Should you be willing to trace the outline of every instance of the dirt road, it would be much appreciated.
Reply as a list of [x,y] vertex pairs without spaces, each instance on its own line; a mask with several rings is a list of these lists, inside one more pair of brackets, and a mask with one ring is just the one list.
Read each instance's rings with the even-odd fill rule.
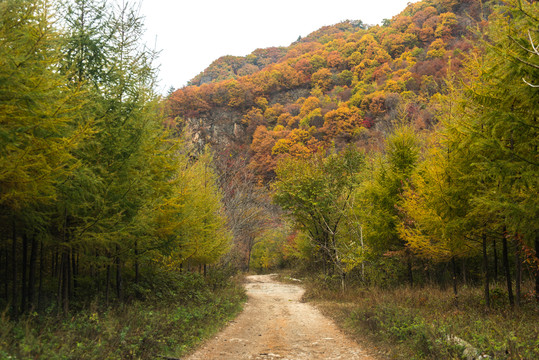
[[197,352],[188,357],[189,360],[232,359],[249,359],[253,360],[272,359],[366,359],[373,360],[354,342],[345,337],[332,321],[322,315],[316,308],[300,301],[304,291],[300,286],[280,283],[275,280],[273,275],[248,276],[247,293],[249,298],[244,310],[235,321]]

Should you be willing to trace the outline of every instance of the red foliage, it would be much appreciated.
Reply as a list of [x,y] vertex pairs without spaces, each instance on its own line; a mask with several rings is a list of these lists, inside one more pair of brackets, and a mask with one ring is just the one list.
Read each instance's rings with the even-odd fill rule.
[[209,111],[212,108],[205,98],[203,88],[199,87],[190,86],[174,92],[171,96],[169,100],[171,113],[176,116],[191,117],[195,117]]

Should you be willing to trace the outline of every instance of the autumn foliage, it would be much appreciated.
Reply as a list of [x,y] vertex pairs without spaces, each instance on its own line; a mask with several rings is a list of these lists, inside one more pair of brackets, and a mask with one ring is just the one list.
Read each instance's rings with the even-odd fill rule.
[[[341,207],[324,213],[316,199],[301,216],[288,211],[299,230],[294,245],[311,251],[296,251],[304,259],[321,261],[315,254],[324,246],[330,253],[333,266],[343,275],[367,259],[384,274],[392,266],[412,284],[417,280],[417,267],[436,269],[441,263],[450,263],[453,280],[457,277],[459,263],[465,264],[469,259],[482,263],[485,282],[485,302],[489,301],[488,257],[493,253],[497,272],[496,240],[503,244],[509,302],[514,303],[509,264],[513,260],[517,266],[515,274],[522,274],[522,257],[527,255],[529,264],[536,262],[532,247],[538,247],[535,204],[528,194],[536,193],[537,161],[536,113],[537,63],[536,3],[516,1],[505,4],[468,0],[427,0],[411,4],[400,14],[373,27],[358,21],[347,21],[320,29],[285,48],[260,50],[242,58],[225,57],[216,61],[188,86],[174,92],[169,99],[170,117],[181,120],[179,126],[213,129],[213,135],[203,139],[217,148],[234,144],[250,149],[244,158],[262,186],[272,183],[281,206],[293,210],[309,197],[283,198],[297,193],[302,180],[328,160],[328,168],[317,175],[329,182],[331,159],[351,148],[360,149],[367,154],[365,167],[351,184],[353,188],[342,200]],[[318,232],[306,233],[305,217],[325,219]],[[224,130],[228,124],[234,124],[235,135],[214,131],[218,124]],[[334,240],[331,246],[319,239],[324,231]],[[513,259],[508,261],[507,249],[512,244],[516,249]],[[233,59],[236,68],[249,69],[252,73],[229,70]],[[337,213],[339,226],[331,226],[329,219]],[[226,78],[208,75],[226,72]],[[518,287],[514,299],[522,298]],[[457,295],[457,280],[452,284]]]
[[[251,166],[261,178],[267,180],[271,178],[278,157],[287,154],[299,157],[335,143],[339,148],[349,143],[364,143],[367,138],[374,148],[399,116],[399,108],[406,105],[410,110],[407,115],[418,129],[431,127],[433,123],[428,114],[433,113],[430,98],[444,92],[444,78],[448,72],[458,73],[462,67],[462,60],[474,47],[470,45],[475,36],[471,28],[481,28],[490,9],[487,5],[482,6],[476,1],[453,1],[430,0],[411,4],[401,13],[382,25],[370,26],[358,21],[347,21],[320,29],[287,47],[259,49],[244,57],[224,56],[213,63],[185,87],[172,93],[169,99],[170,117],[185,119],[187,123],[201,119],[209,127],[222,119],[218,109],[226,109],[242,121],[245,136],[235,137],[231,141],[249,146],[251,150]],[[252,119],[255,109],[260,112],[255,124]],[[217,145],[222,141],[218,138],[207,141]]]

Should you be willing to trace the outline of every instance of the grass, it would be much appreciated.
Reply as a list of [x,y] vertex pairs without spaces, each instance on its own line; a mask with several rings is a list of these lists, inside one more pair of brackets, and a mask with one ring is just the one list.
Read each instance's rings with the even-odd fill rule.
[[0,338],[0,359],[155,359],[161,357],[179,358],[190,351],[203,340],[211,336],[221,328],[240,311],[246,298],[244,291],[237,280],[222,282],[217,286],[203,280],[201,276],[191,274],[178,279],[184,283],[172,291],[150,296],[145,299],[101,310],[94,304],[87,309],[78,312],[67,318],[44,314],[30,314],[16,321],[10,321],[4,314],[1,319]]
[[530,297],[525,298],[521,308],[511,309],[505,299],[505,291],[500,287],[495,287],[491,292],[493,305],[488,311],[482,303],[482,289],[477,287],[461,287],[457,306],[451,289],[443,290],[436,286],[429,286],[414,288],[404,286],[392,289],[350,287],[344,292],[340,290],[338,283],[333,284],[310,278],[303,281],[307,289],[304,299],[313,302],[328,316],[333,318],[346,332],[372,350],[373,354],[389,359],[459,359],[464,358],[465,345],[450,341],[450,337],[457,337],[468,343],[482,354],[488,355],[496,359],[539,359],[539,305]]

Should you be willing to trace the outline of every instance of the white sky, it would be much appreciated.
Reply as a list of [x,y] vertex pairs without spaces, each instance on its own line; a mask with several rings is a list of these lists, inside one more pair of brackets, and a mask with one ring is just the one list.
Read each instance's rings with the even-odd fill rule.
[[160,66],[160,92],[165,94],[170,87],[180,88],[214,61],[221,56],[228,55],[244,56],[259,48],[275,46],[288,46],[300,36],[303,37],[325,25],[330,25],[346,20],[360,20],[368,24],[376,24],[401,12],[411,0],[267,0],[263,1],[251,0],[142,0],[141,15],[145,17],[146,35],[145,43],[162,51],[157,62]]

